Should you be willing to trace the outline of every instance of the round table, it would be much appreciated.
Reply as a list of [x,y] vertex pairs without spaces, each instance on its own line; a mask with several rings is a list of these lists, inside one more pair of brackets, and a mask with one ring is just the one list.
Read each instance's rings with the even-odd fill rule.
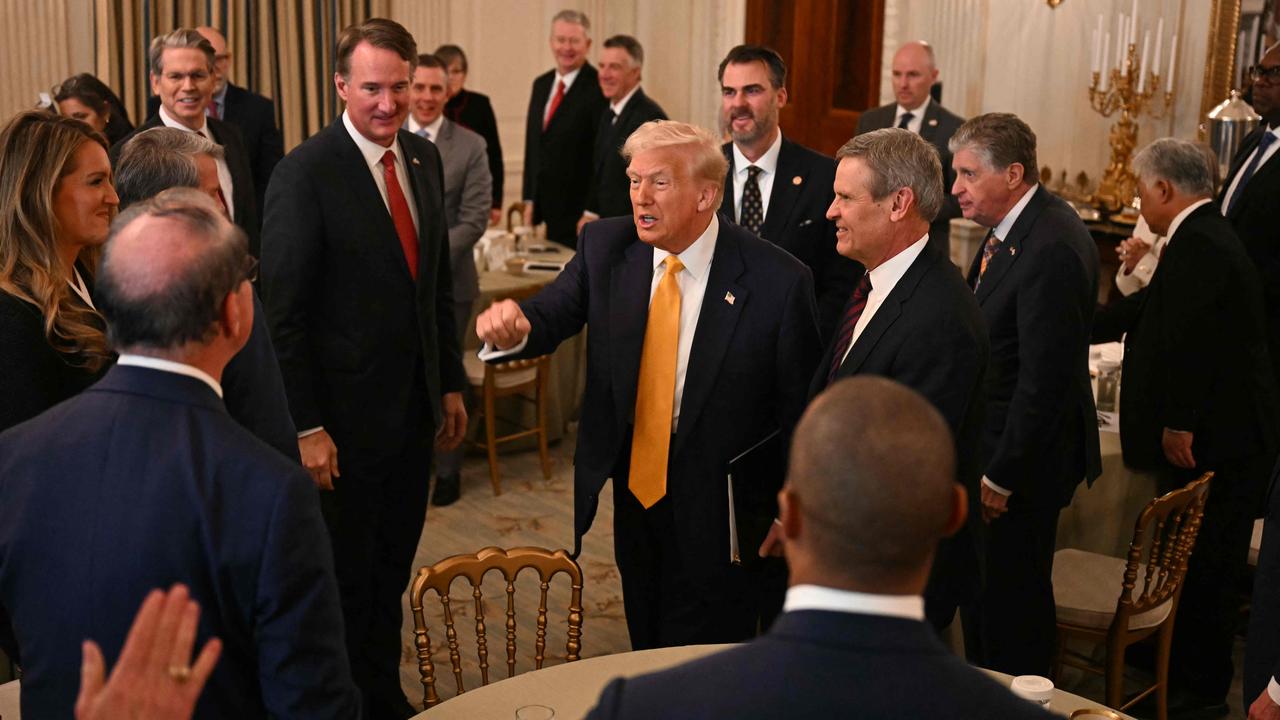
[[[675,647],[615,654],[591,658],[528,672],[466,692],[416,716],[424,720],[505,720],[515,717],[516,709],[529,705],[541,705],[555,709],[555,720],[575,720],[584,716],[593,706],[607,683],[615,677],[631,677],[675,666],[734,646],[726,644]],[[1099,703],[1056,689],[1049,709],[1064,716],[1078,709],[1104,707]],[[986,672],[1007,687],[1013,678],[1000,672]],[[453,686],[445,684],[446,691]]]

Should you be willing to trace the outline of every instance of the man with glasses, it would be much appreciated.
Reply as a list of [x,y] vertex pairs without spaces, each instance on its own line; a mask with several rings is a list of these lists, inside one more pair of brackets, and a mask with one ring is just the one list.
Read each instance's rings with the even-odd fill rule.
[[1251,71],[1253,107],[1263,119],[1259,128],[1245,138],[1232,163],[1217,201],[1223,215],[1231,222],[1262,277],[1268,327],[1269,348],[1276,376],[1280,381],[1280,224],[1276,223],[1275,210],[1280,193],[1280,160],[1275,160],[1280,138],[1280,43],[1269,48]]

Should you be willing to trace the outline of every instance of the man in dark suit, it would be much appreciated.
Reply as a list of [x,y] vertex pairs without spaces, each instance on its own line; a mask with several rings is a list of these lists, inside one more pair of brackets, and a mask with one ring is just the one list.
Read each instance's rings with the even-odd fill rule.
[[[927,238],[930,220],[938,211],[944,196],[939,156],[928,143],[904,130],[886,129],[857,136],[840,148],[834,189],[836,199],[827,215],[836,225],[839,252],[869,268],[851,298],[837,333],[831,338],[811,384],[811,396],[844,377],[869,374],[891,378],[923,394],[945,418],[954,438],[958,460],[956,480],[976,500],[981,469],[978,460],[978,441],[985,402],[983,381],[990,352],[985,323],[974,296],[949,260]],[[974,534],[967,525],[940,544],[925,594],[927,618],[939,631],[950,624],[958,608],[977,599],[980,577]]]
[[646,121],[668,119],[665,111],[654,101],[647,96],[640,84],[644,55],[642,46],[635,38],[627,35],[616,35],[605,40],[600,62],[599,80],[602,92],[609,104],[607,110],[602,113],[596,133],[593,168],[593,178],[582,219],[578,223],[579,233],[584,223],[602,217],[630,215],[632,210],[626,166],[620,152],[627,138]]
[[824,216],[833,199],[831,189],[835,171],[834,160],[784,138],[778,126],[778,111],[787,104],[786,67],[778,53],[763,46],[741,45],[732,49],[718,67],[722,96],[721,122],[733,139],[722,148],[729,165],[720,213],[760,237],[782,247],[810,268],[813,273],[822,337],[830,336],[863,268],[836,252],[835,228]]
[[1270,48],[1251,71],[1254,110],[1263,117],[1261,126],[1245,138],[1232,162],[1217,203],[1232,225],[1261,276],[1266,312],[1270,355],[1273,366],[1273,374],[1280,383],[1280,225],[1276,217],[1276,198],[1280,196],[1280,160],[1276,159],[1280,142],[1280,43]]
[[1067,204],[1037,184],[1036,139],[1030,128],[1014,115],[993,113],[973,118],[959,128],[950,143],[957,179],[953,188],[964,216],[990,229],[968,272],[968,284],[974,288],[988,327],[992,355],[987,374],[987,413],[980,439],[981,486],[986,584],[977,607],[965,612],[967,651],[975,664],[1012,674],[1049,675],[1057,629],[1051,574],[1058,515],[1082,479],[1094,480],[1101,472],[1096,416],[1087,364],[1089,339],[1097,294],[1097,248],[1083,224]]
[[1276,492],[1280,470],[1279,465],[1270,480],[1268,508],[1257,565],[1249,622],[1248,636],[1245,647],[1243,690],[1245,704],[1251,717],[1272,720],[1280,719],[1280,650],[1280,492]]
[[[549,288],[522,304],[506,301],[493,305],[477,320],[477,332],[487,344],[481,359],[545,354],[589,324],[587,379],[575,461],[575,545],[590,527],[605,480],[614,479],[615,554],[622,580],[626,615],[633,648],[740,641],[755,634],[768,579],[754,554],[777,510],[773,500],[780,485],[785,442],[800,413],[820,350],[809,271],[787,253],[716,217],[725,163],[713,135],[684,123],[661,121],[642,125],[623,147],[632,183],[633,218],[613,218],[587,224],[579,252]],[[729,524],[730,481],[738,524]],[[729,466],[733,458],[746,454],[746,461]]]
[[153,39],[150,47],[151,89],[161,99],[157,113],[112,147],[111,158],[114,164],[122,146],[138,133],[154,127],[171,127],[200,134],[224,147],[224,158],[217,163],[223,201],[233,219],[248,235],[251,255],[259,256],[260,215],[252,172],[242,135],[234,125],[206,116],[205,109],[211,96],[215,79],[213,47],[193,29],[179,29]]
[[[225,650],[196,709],[202,717],[357,717],[359,700],[343,649],[337,588],[316,494],[304,472],[230,419],[220,398],[223,367],[244,346],[252,327],[253,299],[246,272],[253,269],[243,232],[227,221],[213,202],[193,189],[174,189],[128,210],[117,220],[98,275],[95,299],[120,355],[117,365],[92,388],[0,436],[0,625],[12,628],[17,647],[5,647],[23,666],[22,714],[34,718],[70,717],[80,677],[80,645],[92,636],[112,663],[119,654],[137,606],[152,589],[181,581],[204,609],[197,630],[201,638],[219,637]],[[168,675],[181,684],[190,675],[189,656],[169,662]]]
[[936,543],[963,525],[968,507],[964,490],[954,483],[955,461],[947,423],[925,398],[886,378],[858,377],[839,381],[810,405],[795,432],[786,487],[779,494],[781,532],[792,577],[784,613],[767,634],[750,643],[666,671],[610,682],[589,718],[593,720],[664,718],[670,720],[858,717],[873,720],[893,718],[1048,720],[1051,714],[1019,698],[950,652],[925,624],[923,592]]
[[376,18],[344,30],[338,39],[335,86],[348,107],[338,120],[291,152],[277,167],[268,190],[263,265],[263,292],[304,463],[318,485],[333,543],[353,674],[364,695],[366,717],[408,717],[412,712],[399,683],[401,603],[425,517],[434,436],[443,451],[460,443],[467,419],[460,392],[468,385],[457,345],[440,154],[432,143],[403,129],[417,45],[400,24]]
[[574,10],[562,10],[553,17],[550,43],[557,67],[534,79],[527,115],[522,196],[526,203],[533,203],[532,223],[546,222],[548,239],[572,247],[576,246],[576,227],[591,188],[593,155],[597,124],[606,104],[600,88],[596,69],[587,62],[587,54],[591,46],[589,21],[585,14]]
[[[447,93],[446,67],[443,60],[433,55],[418,55],[411,88],[411,110],[406,121],[406,129],[435,143],[441,155],[444,181],[444,208],[447,222],[454,311],[459,347],[465,344],[474,302],[479,293],[478,275],[473,257],[473,248],[485,232],[489,215],[490,179],[484,140],[481,136],[451,121],[443,114]],[[436,483],[431,502],[438,506],[450,505],[460,497],[460,478],[464,449],[460,447],[436,455]]]
[[1120,399],[1121,440],[1126,466],[1157,474],[1161,493],[1180,488],[1206,472],[1215,473],[1179,603],[1179,616],[1193,620],[1175,624],[1170,676],[1175,709],[1227,712],[1226,698],[1233,678],[1232,649],[1239,606],[1237,587],[1245,569],[1251,530],[1277,449],[1277,391],[1267,350],[1262,286],[1241,242],[1213,203],[1213,173],[1196,143],[1165,137],[1142,149],[1133,159],[1142,213],[1153,232],[1169,238],[1150,284],[1117,307],[1131,316],[1115,324],[1114,339],[1125,331],[1125,350]]
[[[905,128],[927,140],[937,149],[942,163],[945,188],[951,188],[955,179],[948,142],[964,120],[931,99],[930,90],[939,75],[932,47],[925,41],[914,41],[905,44],[895,53],[892,66],[892,85],[897,102],[868,110],[859,116],[856,134],[892,127]],[[953,196],[948,195],[929,229],[930,242],[946,257],[950,258],[949,225],[951,219],[961,216],[958,204]]]
[[[224,150],[217,144],[195,133],[162,127],[143,131],[132,138],[122,149],[115,167],[114,181],[122,210],[172,187],[188,187],[200,190],[221,206],[216,162]],[[259,297],[255,291],[253,328],[245,347],[228,362],[222,381],[228,413],[251,432],[295,462],[300,462],[295,426],[289,412],[283,381]]]

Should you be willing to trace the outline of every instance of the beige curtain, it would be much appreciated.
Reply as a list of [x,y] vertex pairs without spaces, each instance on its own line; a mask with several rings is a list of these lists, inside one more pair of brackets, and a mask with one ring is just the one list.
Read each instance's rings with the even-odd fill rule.
[[152,37],[178,28],[208,25],[222,29],[233,57],[232,81],[275,100],[278,123],[283,131],[287,151],[327,125],[342,110],[332,80],[335,65],[334,50],[337,34],[345,27],[369,18],[388,15],[390,0],[95,0],[96,74],[118,91],[136,125],[145,119],[145,103],[150,90],[146,53]]
[[71,41],[65,29],[68,25],[68,3],[64,0],[4,0],[0,5],[0,125],[17,112],[36,107],[39,93],[46,91],[72,74]]

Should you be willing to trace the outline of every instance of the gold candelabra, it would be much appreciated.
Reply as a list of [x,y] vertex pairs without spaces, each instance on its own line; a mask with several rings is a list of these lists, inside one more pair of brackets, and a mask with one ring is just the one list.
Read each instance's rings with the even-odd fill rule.
[[1104,117],[1110,117],[1118,111],[1120,115],[1110,130],[1111,157],[1103,178],[1092,199],[1095,204],[1113,213],[1130,203],[1136,194],[1136,178],[1128,165],[1136,144],[1139,125],[1135,120],[1145,112],[1153,120],[1163,119],[1172,106],[1174,95],[1170,86],[1166,86],[1162,104],[1157,100],[1160,76],[1148,70],[1145,84],[1141,76],[1142,70],[1137,61],[1137,45],[1129,42],[1125,59],[1119,67],[1102,70],[1109,73],[1109,84],[1100,86],[1102,72],[1093,71],[1089,94],[1092,108]]

